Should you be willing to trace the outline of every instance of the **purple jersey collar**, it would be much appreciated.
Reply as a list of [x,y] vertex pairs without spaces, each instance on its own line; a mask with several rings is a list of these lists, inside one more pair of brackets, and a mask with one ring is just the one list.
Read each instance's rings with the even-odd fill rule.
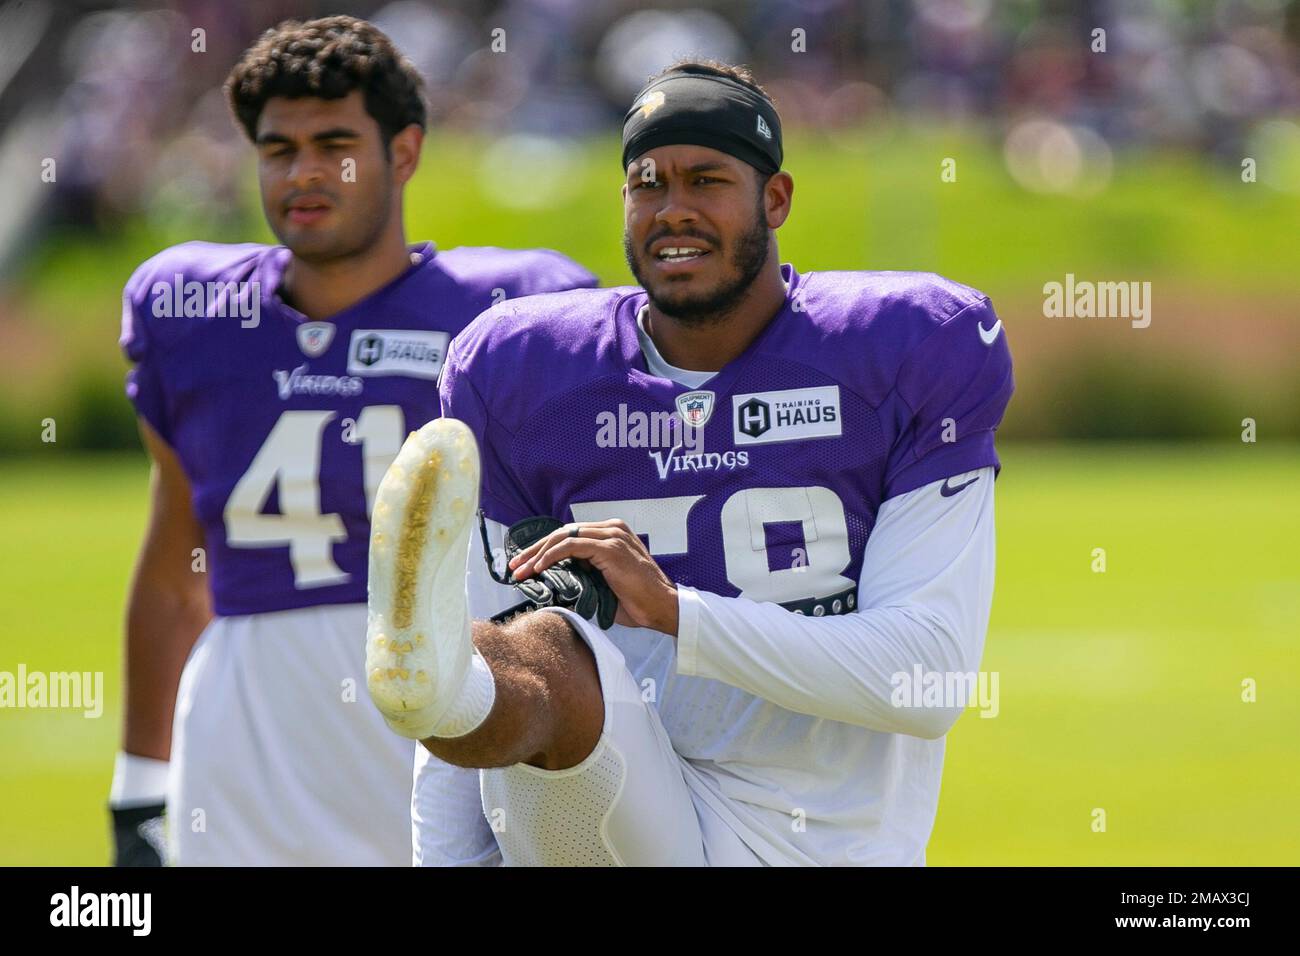
[[[265,255],[254,275],[259,284],[263,307],[296,323],[311,321],[307,317],[284,301],[279,293],[284,275],[291,258],[291,251],[283,246],[276,246]],[[427,266],[437,253],[435,244],[429,240],[410,245],[411,264],[405,271],[388,283],[334,315],[324,317],[321,321],[335,322],[359,309],[366,310],[373,308],[374,303],[400,286],[421,269]]]
[[[641,308],[648,303],[648,295],[640,288],[615,302],[613,317],[621,353],[629,370],[629,377],[653,389],[663,386],[673,393],[691,391],[688,387],[653,375],[649,372],[637,333],[637,315]],[[792,321],[792,302],[798,291],[801,278],[792,265],[787,263],[781,266],[781,274],[787,285],[786,301],[777,314],[739,356],[724,366],[704,387],[720,394],[726,392],[736,377],[749,361],[774,334],[778,328]]]

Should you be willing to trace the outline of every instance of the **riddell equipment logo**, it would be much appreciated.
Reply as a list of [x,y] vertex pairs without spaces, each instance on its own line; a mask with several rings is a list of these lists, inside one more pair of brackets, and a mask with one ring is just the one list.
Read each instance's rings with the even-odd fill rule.
[[838,385],[745,394],[733,396],[734,442],[739,446],[841,436],[842,431]]

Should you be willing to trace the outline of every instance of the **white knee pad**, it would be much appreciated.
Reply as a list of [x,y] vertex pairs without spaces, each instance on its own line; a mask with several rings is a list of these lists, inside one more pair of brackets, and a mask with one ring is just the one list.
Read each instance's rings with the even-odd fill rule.
[[564,614],[595,655],[604,702],[605,718],[601,736],[591,754],[573,768],[551,771],[522,764],[481,772],[482,806],[508,866],[703,865],[705,860],[699,821],[677,756],[654,708],[646,703],[619,650],[602,631],[569,611],[546,609]]

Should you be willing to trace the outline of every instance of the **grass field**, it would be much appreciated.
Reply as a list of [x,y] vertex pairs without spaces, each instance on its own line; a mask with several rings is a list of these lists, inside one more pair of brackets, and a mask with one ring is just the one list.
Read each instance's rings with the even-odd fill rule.
[[[1295,643],[1300,633],[1300,510],[1293,501],[1300,474],[1300,447],[1012,446],[1003,449],[1004,471],[998,486],[999,581],[983,668],[1000,673],[1000,714],[992,720],[967,712],[951,735],[941,805],[930,854],[931,864],[1294,864],[1300,861],[1300,763],[1294,732],[1300,725],[1300,674]],[[0,571],[5,595],[0,670],[104,670],[107,703],[99,720],[52,710],[0,710],[0,864],[99,864],[108,858],[108,832],[104,809],[120,714],[120,624],[125,588],[144,517],[146,468],[139,458],[66,457],[48,445],[47,458],[0,464]],[[1256,681],[1258,702],[1242,702],[1242,681]],[[1094,807],[1106,811],[1106,832],[1092,831]],[[1092,571],[1094,548],[1105,548],[1106,572]]]

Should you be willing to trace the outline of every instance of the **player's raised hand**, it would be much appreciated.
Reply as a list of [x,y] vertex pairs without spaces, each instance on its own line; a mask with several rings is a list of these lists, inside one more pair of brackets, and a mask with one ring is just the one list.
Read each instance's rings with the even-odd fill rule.
[[526,579],[567,558],[584,560],[599,571],[619,601],[616,623],[637,627],[647,627],[672,635],[676,634],[678,623],[677,591],[673,583],[658,566],[642,541],[622,519],[609,519],[597,522],[565,525],[526,548],[513,558],[509,566],[515,579]]

